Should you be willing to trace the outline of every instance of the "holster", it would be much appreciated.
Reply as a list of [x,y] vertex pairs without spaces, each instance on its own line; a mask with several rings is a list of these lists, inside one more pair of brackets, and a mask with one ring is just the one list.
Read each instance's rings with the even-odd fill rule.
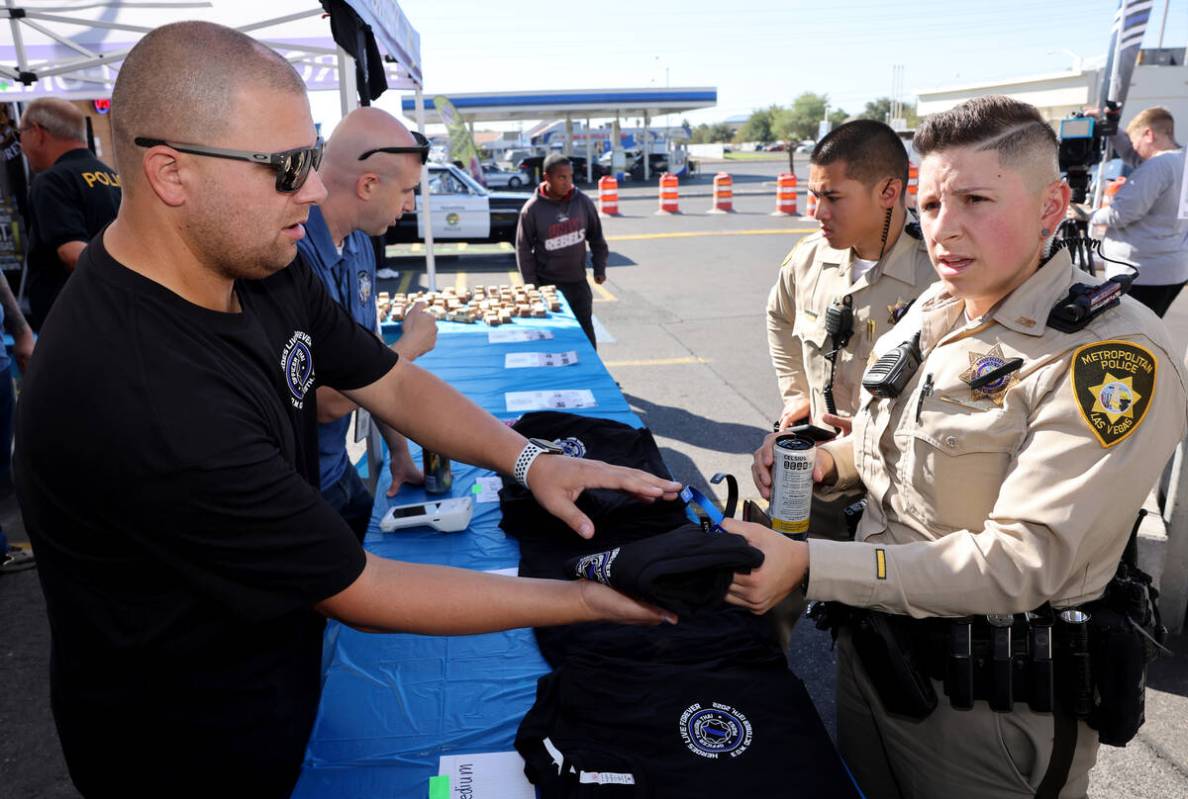
[[909,627],[910,619],[872,611],[853,613],[850,626],[854,647],[887,712],[918,720],[927,717],[937,706],[937,696],[928,675],[916,664]]

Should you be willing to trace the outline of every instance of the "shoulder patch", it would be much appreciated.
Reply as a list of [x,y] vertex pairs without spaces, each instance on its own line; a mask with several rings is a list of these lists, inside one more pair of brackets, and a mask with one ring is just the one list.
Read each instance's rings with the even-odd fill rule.
[[1141,425],[1154,397],[1159,359],[1149,350],[1130,341],[1108,340],[1082,346],[1073,353],[1070,371],[1071,385],[1081,417],[1102,446],[1108,448],[1124,440]]

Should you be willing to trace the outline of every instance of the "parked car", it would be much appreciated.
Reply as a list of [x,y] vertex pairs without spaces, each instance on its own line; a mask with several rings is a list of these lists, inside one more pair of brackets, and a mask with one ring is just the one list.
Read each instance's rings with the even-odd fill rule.
[[483,169],[483,175],[488,188],[494,189],[501,188],[519,188],[528,184],[531,179],[526,172],[503,170],[492,164],[484,164]]
[[[533,181],[543,174],[543,163],[546,156],[533,156],[522,159],[517,165],[518,169],[533,177]],[[568,157],[574,169],[574,179],[576,183],[585,183],[587,176],[587,162],[584,156],[572,155]],[[596,182],[610,171],[596,160],[593,164],[593,181]]]
[[506,151],[500,156],[496,160],[497,165],[501,168],[510,171],[515,171],[517,164],[524,158],[532,156],[534,153],[531,149],[518,148],[514,148]]
[[[464,171],[451,164],[429,163],[429,185],[431,199],[432,230],[435,240],[478,242],[506,241],[513,242],[520,212],[530,195],[523,192],[504,192],[490,191],[477,183]],[[405,243],[425,240],[422,216],[423,200],[418,186],[415,211],[405,213],[385,234],[386,243]]]

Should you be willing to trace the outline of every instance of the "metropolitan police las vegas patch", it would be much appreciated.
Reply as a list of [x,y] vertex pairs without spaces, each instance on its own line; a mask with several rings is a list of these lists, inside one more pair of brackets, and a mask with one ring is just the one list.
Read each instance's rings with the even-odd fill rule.
[[1070,373],[1071,383],[1081,416],[1103,447],[1111,447],[1125,439],[1141,425],[1155,393],[1158,359],[1150,350],[1129,341],[1109,340],[1083,346],[1074,353]]

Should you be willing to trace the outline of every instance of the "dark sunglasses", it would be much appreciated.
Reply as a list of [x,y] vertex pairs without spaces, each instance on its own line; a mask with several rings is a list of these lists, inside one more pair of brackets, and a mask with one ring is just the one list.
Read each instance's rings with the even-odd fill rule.
[[181,145],[155,138],[137,137],[133,140],[137,146],[148,147],[164,145],[183,153],[251,162],[268,166],[276,171],[276,190],[280,193],[292,193],[298,191],[305,183],[311,170],[316,170],[321,163],[323,151],[323,141],[319,137],[314,146],[273,153],[264,153],[208,147],[195,145]]
[[393,147],[382,147],[369,150],[360,155],[358,160],[362,161],[377,153],[387,153],[400,154],[404,153],[413,154],[419,154],[422,165],[426,164],[428,160],[430,148],[430,143],[427,138],[417,131],[410,131],[418,145],[415,146]]

